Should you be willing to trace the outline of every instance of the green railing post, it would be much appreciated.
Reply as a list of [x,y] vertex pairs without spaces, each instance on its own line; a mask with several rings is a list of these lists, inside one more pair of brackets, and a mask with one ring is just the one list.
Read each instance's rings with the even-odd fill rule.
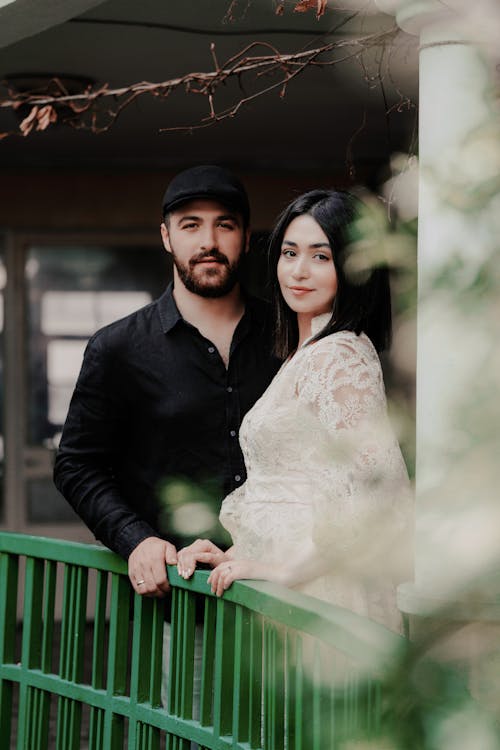
[[21,658],[21,665],[23,676],[20,686],[19,699],[19,725],[17,741],[17,750],[22,750],[27,747],[36,748],[36,729],[38,721],[39,697],[38,691],[27,683],[26,676],[31,669],[41,669],[42,623],[44,561],[27,557],[26,562],[24,588],[23,626]]
[[[160,706],[160,699],[162,663],[163,618],[161,616],[161,609],[153,600],[134,595],[134,614],[132,644],[130,696],[132,705],[147,703],[154,708]],[[138,719],[136,713],[131,713],[129,725],[129,747],[138,750],[160,750],[160,733],[157,728],[146,725]]]
[[[93,631],[91,685],[94,690],[103,690],[105,683],[105,662],[104,658],[106,630],[106,603],[107,595],[108,573],[98,569],[96,576],[96,588],[95,607],[93,624],[94,632]],[[89,719],[89,750],[98,750],[103,746],[104,726],[104,711],[98,707],[91,705]]]
[[[82,679],[84,660],[84,640],[86,613],[88,570],[81,566],[66,564],[64,573],[63,609],[61,627],[61,644],[59,673],[60,677],[70,682],[78,682]],[[61,696],[58,703],[57,732],[57,750],[77,750],[80,746],[80,738],[82,706],[81,702]]]
[[215,632],[217,608],[215,599],[206,597],[204,605],[203,636],[202,653],[200,699],[200,722],[202,726],[210,726],[213,722],[213,715],[212,711],[215,656],[215,639],[213,636]]
[[247,742],[249,738],[249,722],[250,694],[248,680],[248,665],[247,660],[250,631],[250,621],[243,607],[237,605],[235,615],[235,625],[234,678],[233,704],[235,708],[233,718],[232,734],[239,742]]
[[[125,694],[126,688],[128,653],[129,615],[131,591],[128,579],[114,573],[111,580],[111,609],[109,631],[108,657],[107,694],[108,700],[117,695],[121,696]],[[110,750],[121,750],[123,746],[125,724],[123,715],[108,710],[105,715],[104,728],[104,746]]]
[[228,698],[233,695],[234,687],[234,675],[233,671],[234,653],[234,637],[235,609],[231,602],[221,599],[217,600],[217,615],[215,639],[214,703],[214,718],[213,722],[215,736],[231,735],[233,720],[233,703]]
[[[16,624],[17,590],[18,580],[18,560],[17,556],[0,551],[0,655],[2,664],[14,662],[15,656]],[[3,738],[10,739],[11,732],[13,683],[0,676],[0,743],[4,742]]]

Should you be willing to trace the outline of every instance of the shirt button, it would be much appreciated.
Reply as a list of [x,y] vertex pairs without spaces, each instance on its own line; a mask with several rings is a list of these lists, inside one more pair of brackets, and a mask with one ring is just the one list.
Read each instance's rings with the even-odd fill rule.
[[234,478],[236,482],[240,482],[241,481],[241,477],[238,473]]
[[230,433],[231,437],[235,437],[236,436],[236,432],[235,430],[231,430]]
[[234,389],[230,386],[228,386],[226,390],[227,390],[228,393],[231,393],[233,390]]
[[212,354],[215,352],[215,347],[211,346],[209,348],[208,346],[208,351],[211,355]]

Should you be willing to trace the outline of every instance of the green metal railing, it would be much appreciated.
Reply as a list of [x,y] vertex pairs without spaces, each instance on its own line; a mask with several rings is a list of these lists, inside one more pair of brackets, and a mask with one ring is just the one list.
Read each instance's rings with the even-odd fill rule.
[[[384,703],[379,679],[404,646],[404,640],[378,625],[339,608],[270,584],[238,582],[219,600],[210,593],[206,571],[199,571],[188,583],[179,577],[175,568],[168,569],[172,585],[168,695],[165,707],[162,703],[162,683],[165,601],[142,598],[134,594],[127,579],[125,561],[101,547],[0,532],[0,749],[34,750],[84,748],[110,750],[127,747],[136,750],[190,750],[192,741],[202,748],[264,748],[268,750],[334,750],[347,740],[378,735]],[[195,660],[195,639],[201,640],[201,661]],[[61,608],[61,621],[56,616],[57,606]]]

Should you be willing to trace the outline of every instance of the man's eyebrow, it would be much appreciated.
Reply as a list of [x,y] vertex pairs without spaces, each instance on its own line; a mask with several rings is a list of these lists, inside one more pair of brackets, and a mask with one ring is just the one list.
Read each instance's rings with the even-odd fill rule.
[[192,221],[194,220],[199,221],[201,217],[194,215],[184,215],[179,218],[177,223],[179,224],[184,221]]
[[[215,217],[215,221],[224,221],[230,220],[236,222],[234,223],[239,223],[238,216],[235,214],[222,214],[224,215],[219,215]],[[202,221],[201,217],[196,215],[182,215],[178,220],[178,224],[180,224],[184,221]]]
[[218,216],[217,215],[217,220],[220,221],[225,221],[229,220],[239,224],[239,218],[237,214],[233,214],[229,213],[230,214],[225,214]]

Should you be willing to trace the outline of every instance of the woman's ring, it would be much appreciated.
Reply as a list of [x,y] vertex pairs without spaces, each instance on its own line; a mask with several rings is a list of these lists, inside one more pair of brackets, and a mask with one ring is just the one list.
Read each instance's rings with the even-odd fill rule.
[[145,582],[145,580],[139,580],[135,582],[137,583],[135,584],[139,585],[143,585]]

